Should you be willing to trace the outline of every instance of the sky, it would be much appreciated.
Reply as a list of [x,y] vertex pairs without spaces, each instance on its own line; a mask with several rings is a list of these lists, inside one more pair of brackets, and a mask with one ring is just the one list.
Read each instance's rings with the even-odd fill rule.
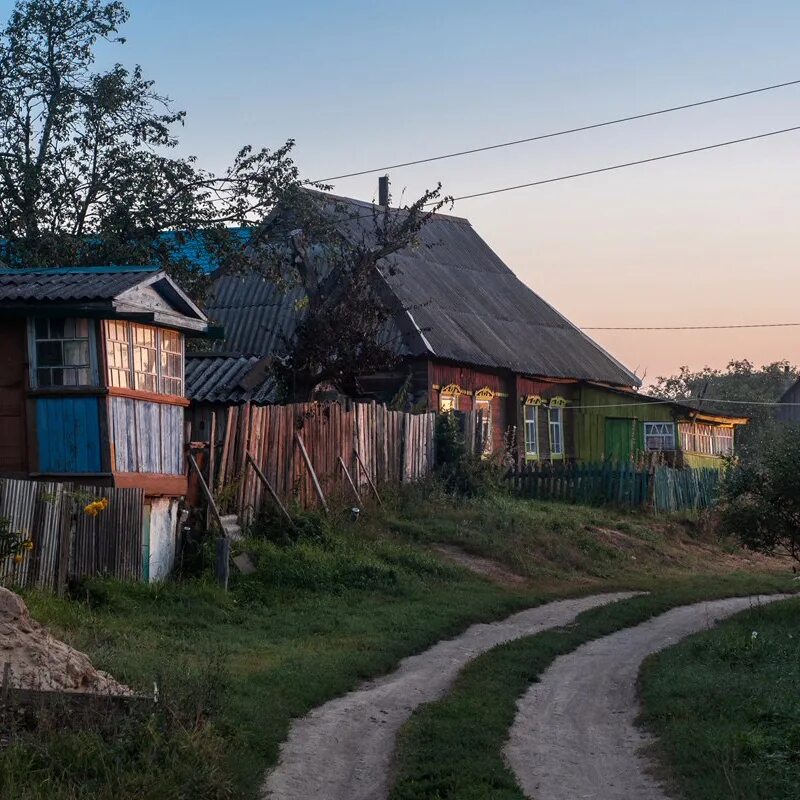
[[[201,166],[222,170],[242,144],[276,147],[290,137],[296,140],[295,157],[303,177],[314,179],[569,128],[800,78],[800,3],[795,1],[675,0],[450,1],[389,3],[246,0],[128,0],[132,19],[123,32],[128,41],[110,55],[126,64],[138,63],[187,116],[180,152],[197,154]],[[579,326],[709,325],[799,322],[798,213],[800,138],[799,132],[668,161],[455,203],[453,213],[466,218],[521,279]],[[768,93],[583,133],[390,172],[394,202],[415,197],[438,182],[453,196],[518,184],[800,125],[800,85]],[[680,368],[723,367],[732,358],[764,363],[783,358],[800,363],[800,328],[683,332],[591,332],[599,343],[649,382]],[[376,196],[377,174],[335,182],[337,193],[369,200]],[[13,3],[0,0],[0,17],[6,17]]]

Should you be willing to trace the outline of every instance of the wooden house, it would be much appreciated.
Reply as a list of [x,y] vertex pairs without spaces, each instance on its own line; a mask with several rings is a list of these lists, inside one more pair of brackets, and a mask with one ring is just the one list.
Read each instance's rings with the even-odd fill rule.
[[[419,232],[417,243],[386,257],[375,272],[376,288],[392,310],[390,340],[396,342],[397,364],[379,374],[364,374],[359,380],[361,396],[387,402],[402,400],[404,409],[479,411],[487,452],[503,450],[510,430],[519,460],[592,460],[630,457],[641,450],[668,449],[672,461],[680,451],[679,425],[689,426],[693,411],[638,394],[639,378],[516,277],[464,218],[437,213]],[[210,318],[226,327],[226,338],[216,353],[192,354],[187,363],[188,394],[198,406],[279,401],[275,384],[263,372],[264,359],[282,355],[304,308],[302,287],[286,289],[264,280],[256,270],[246,276],[227,274],[223,268],[216,271],[207,309]],[[368,243],[385,207],[320,193],[309,193],[320,216],[344,238]],[[264,225],[267,241],[279,242],[296,223],[291,208],[278,207]],[[708,424],[730,431],[743,421],[735,418],[709,418]],[[705,447],[705,439],[698,439],[692,446]],[[687,443],[692,433],[684,427]]]
[[0,270],[0,476],[77,481],[90,485],[142,489],[146,498],[144,545],[150,555],[151,579],[169,570],[177,520],[177,499],[185,493],[187,484],[184,448],[185,379],[184,374],[185,336],[203,335],[209,330],[206,316],[162,270],[142,267],[75,268]]
[[776,418],[779,422],[792,424],[795,425],[800,424],[800,379],[794,381],[788,386],[779,399],[776,411]]

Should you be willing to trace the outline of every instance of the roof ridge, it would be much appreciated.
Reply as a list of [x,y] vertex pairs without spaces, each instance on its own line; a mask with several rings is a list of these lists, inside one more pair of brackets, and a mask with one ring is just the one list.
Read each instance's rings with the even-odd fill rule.
[[85,274],[116,274],[139,273],[153,273],[163,270],[158,266],[135,265],[125,266],[106,265],[108,266],[55,267],[42,267],[16,268],[0,267],[0,276],[27,275],[37,274],[50,275]]

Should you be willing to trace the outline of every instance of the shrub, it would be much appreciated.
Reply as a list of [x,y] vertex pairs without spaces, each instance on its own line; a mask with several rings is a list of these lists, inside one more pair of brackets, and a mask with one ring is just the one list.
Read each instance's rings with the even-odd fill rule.
[[732,463],[728,468],[722,487],[719,508],[719,529],[722,534],[736,536],[747,548],[768,554],[784,551],[800,562],[800,428],[785,427],[779,430],[771,438],[769,446],[764,447],[757,458],[745,463]]

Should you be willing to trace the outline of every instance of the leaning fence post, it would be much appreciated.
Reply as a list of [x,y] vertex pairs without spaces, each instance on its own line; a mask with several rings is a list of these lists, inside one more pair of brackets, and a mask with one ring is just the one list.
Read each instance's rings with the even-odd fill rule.
[[266,487],[270,495],[288,521],[291,527],[295,527],[291,517],[280,499],[271,483],[253,458],[248,450],[246,453],[246,465],[249,464],[253,469],[258,477]]
[[226,532],[222,522],[221,516],[210,490],[194,457],[191,453],[188,453],[188,459],[191,466],[195,471],[198,476],[201,487],[206,497],[208,503],[214,515],[222,536],[224,539],[226,536]]
[[338,456],[338,461],[354,494],[359,505],[362,505],[362,499],[346,465],[341,456]]
[[362,460],[357,449],[354,449],[354,454],[361,469],[379,504],[382,506],[382,501],[375,485]]
[[310,474],[315,491],[326,513],[329,513],[329,508],[320,484],[300,433],[296,430],[295,435],[295,439],[300,448],[303,459]]
[[229,538],[224,536],[217,539],[216,544],[216,551],[215,574],[218,582],[227,592],[228,588],[230,568],[231,543]]

